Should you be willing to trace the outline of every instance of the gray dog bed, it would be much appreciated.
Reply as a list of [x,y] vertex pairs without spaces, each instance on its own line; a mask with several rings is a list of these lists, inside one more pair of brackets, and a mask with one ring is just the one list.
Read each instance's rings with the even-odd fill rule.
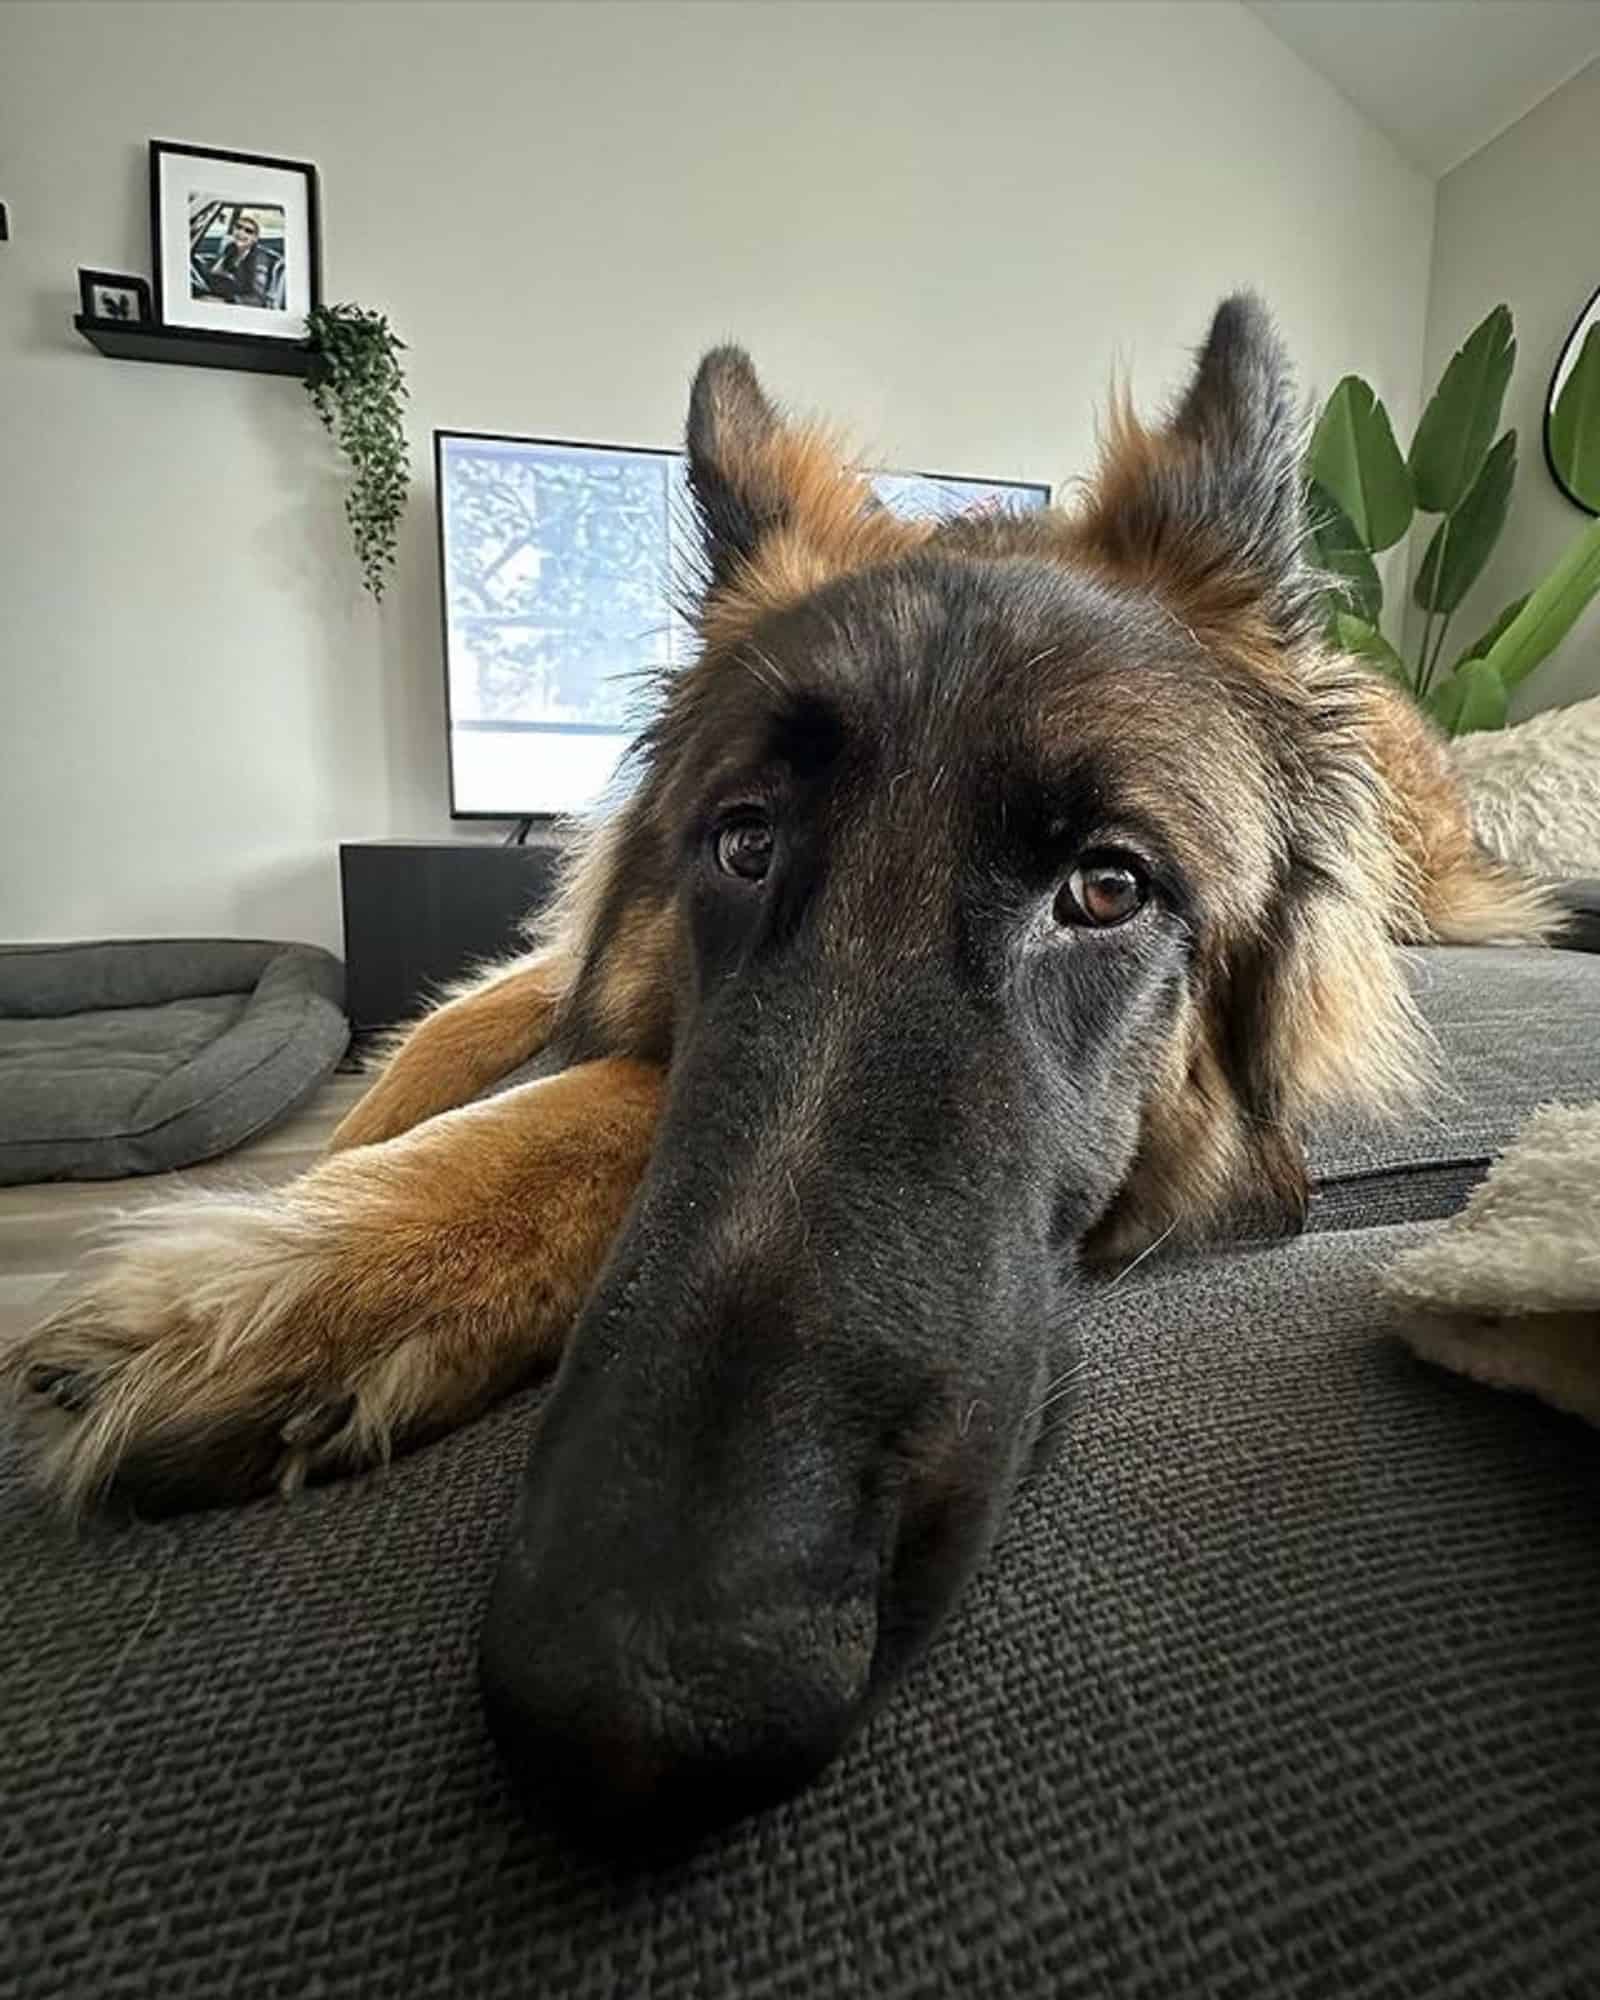
[[224,1153],[278,1120],[319,1086],[337,1065],[349,1040],[340,961],[316,947],[238,940],[142,940],[0,947],[0,1185],[64,1179],[102,1179],[167,1171]]

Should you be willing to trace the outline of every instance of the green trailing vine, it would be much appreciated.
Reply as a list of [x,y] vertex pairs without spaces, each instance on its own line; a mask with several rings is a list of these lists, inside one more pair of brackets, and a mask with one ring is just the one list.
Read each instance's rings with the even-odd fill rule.
[[347,303],[311,308],[306,321],[315,358],[306,385],[319,418],[351,465],[351,484],[345,507],[366,589],[379,601],[395,559],[399,526],[409,495],[409,456],[402,409],[409,392],[398,356],[405,350],[384,315]]

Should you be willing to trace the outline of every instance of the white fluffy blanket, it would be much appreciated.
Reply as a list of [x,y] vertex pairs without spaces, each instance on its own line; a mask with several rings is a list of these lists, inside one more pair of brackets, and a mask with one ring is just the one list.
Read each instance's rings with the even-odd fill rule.
[[[1397,1261],[1382,1282],[1404,1338],[1422,1356],[1491,1384],[1521,1388],[1600,1425],[1600,1105],[1549,1105],[1535,1113],[1462,1212]],[[1552,882],[1600,876],[1600,695],[1504,730],[1470,735],[1452,745],[1479,840],[1504,862]]]
[[1600,695],[1560,709],[1544,712],[1513,728],[1471,734],[1453,743],[1454,757],[1465,786],[1477,836],[1493,855],[1538,877],[1556,881],[1600,876]]
[[1395,1262],[1382,1281],[1404,1337],[1421,1356],[1491,1384],[1526,1390],[1600,1425],[1600,1104],[1579,1106],[1548,1105],[1536,1112],[1460,1213]]

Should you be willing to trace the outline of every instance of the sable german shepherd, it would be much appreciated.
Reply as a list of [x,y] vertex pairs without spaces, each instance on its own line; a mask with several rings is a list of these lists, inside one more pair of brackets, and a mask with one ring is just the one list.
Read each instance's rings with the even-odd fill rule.
[[[630,797],[587,837],[537,948],[443,1004],[410,1033],[315,1170],[281,1193],[181,1202],[131,1232],[81,1292],[6,1363],[43,1478],[73,1504],[116,1486],[139,1498],[232,1497],[357,1468],[452,1428],[565,1353],[537,1430],[482,1642],[487,1704],[507,1753],[558,1804],[634,1834],[733,1818],[809,1780],[939,1623],[1044,1445],[1092,1266],[1248,1214],[1296,1226],[1308,1194],[1299,1130],[1335,1099],[1389,1109],[1417,1082],[1422,1044],[1393,944],[1536,940],[1550,921],[1538,894],[1477,851],[1442,748],[1408,702],[1319,639],[1319,578],[1304,562],[1299,425],[1284,355],[1262,307],[1243,296],[1220,307],[1185,394],[1158,429],[1116,407],[1099,469],[1074,511],[913,525],[881,509],[821,432],[782,420],[738,349],[707,355],[692,389],[687,448],[705,555],[700,659],[665,687]],[[543,1051],[555,1074],[488,1092]]]

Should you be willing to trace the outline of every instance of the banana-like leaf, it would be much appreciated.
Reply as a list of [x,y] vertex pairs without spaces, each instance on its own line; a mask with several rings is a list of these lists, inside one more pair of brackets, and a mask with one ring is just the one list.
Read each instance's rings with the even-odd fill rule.
[[1506,432],[1483,461],[1479,474],[1459,506],[1440,523],[1429,543],[1413,587],[1414,600],[1423,610],[1453,614],[1484,568],[1506,521],[1516,470],[1516,432]]
[[1454,675],[1436,684],[1422,701],[1422,708],[1446,734],[1453,734],[1454,719],[1460,708],[1465,685],[1458,675]]
[[1369,622],[1346,611],[1335,615],[1334,625],[1337,641],[1343,650],[1368,662],[1407,692],[1413,692],[1412,677],[1400,655],[1379,630]]
[[1547,437],[1551,459],[1560,479],[1570,495],[1592,512],[1600,513],[1600,320],[1587,331],[1578,359],[1567,376],[1550,417]]
[[1520,613],[1528,601],[1528,594],[1524,594],[1507,605],[1483,634],[1461,653],[1455,662],[1452,671],[1457,670],[1469,660],[1485,657],[1500,636]]
[[1485,660],[1475,658],[1433,691],[1423,705],[1451,737],[1504,727],[1508,706],[1508,692],[1495,669]]
[[1330,396],[1313,435],[1308,462],[1309,476],[1333,498],[1353,525],[1364,547],[1373,554],[1391,546],[1407,531],[1413,513],[1411,482],[1384,406],[1360,377],[1346,376]]
[[1382,587],[1378,572],[1353,523],[1331,494],[1313,481],[1307,492],[1307,512],[1310,523],[1311,562],[1340,580],[1343,600],[1367,623],[1375,626],[1382,611]]
[[1600,519],[1596,521],[1574,541],[1483,656],[1484,663],[1494,667],[1507,689],[1519,685],[1559,643],[1600,589]]
[[1491,312],[1452,357],[1420,421],[1411,450],[1409,466],[1416,505],[1426,512],[1447,513],[1461,505],[1476,479],[1495,433],[1516,353],[1511,312],[1503,303]]
[[1506,722],[1509,696],[1508,691],[1494,667],[1485,660],[1470,661],[1458,677],[1464,684],[1463,698],[1454,719],[1452,734],[1459,736],[1474,732],[1502,728]]

